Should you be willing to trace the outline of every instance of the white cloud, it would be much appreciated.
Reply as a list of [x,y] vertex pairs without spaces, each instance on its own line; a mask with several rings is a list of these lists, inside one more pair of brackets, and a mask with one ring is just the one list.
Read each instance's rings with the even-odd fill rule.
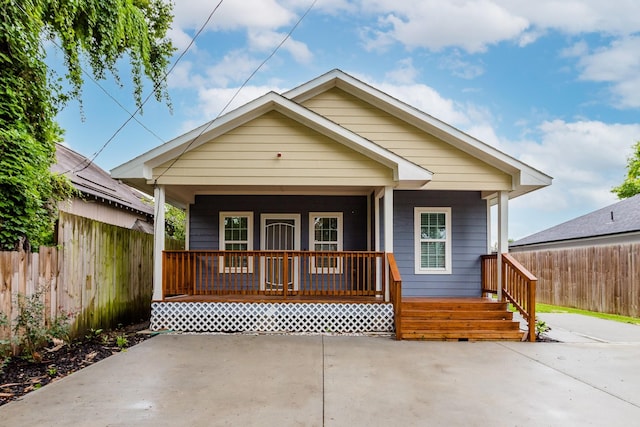
[[376,13],[381,15],[377,29],[370,31],[367,43],[368,48],[387,47],[391,40],[399,42],[409,48],[425,48],[436,51],[453,46],[461,47],[468,52],[484,52],[489,45],[518,37],[529,25],[526,19],[511,13],[506,8],[488,0],[445,2],[430,0],[397,1],[393,0],[380,0],[372,2],[363,2],[362,8],[364,12]]
[[621,108],[630,108],[640,107],[640,57],[638,53],[640,49],[640,37],[628,37],[613,42],[607,47],[599,49],[594,52],[584,54],[578,62],[581,69],[580,79],[585,80],[610,83],[612,86],[611,90],[616,98],[614,102]]
[[426,85],[418,83],[400,85],[388,83],[372,83],[373,86],[394,97],[436,118],[454,126],[462,127],[470,123],[469,117],[462,106],[456,104],[453,100],[442,97],[437,91]]
[[581,40],[568,47],[561,50],[559,56],[569,58],[576,57],[580,57],[589,53],[589,45],[583,40]]
[[207,77],[202,81],[201,88],[220,87],[226,87],[233,84],[245,81],[257,67],[261,61],[252,57],[244,51],[236,50],[228,52],[221,61],[200,71],[205,73]]
[[[267,86],[246,86],[238,93],[238,87],[220,88],[203,88],[198,91],[198,102],[194,106],[192,118],[182,123],[181,128],[183,132],[189,131],[205,122],[227,113],[271,91],[275,91],[279,93],[284,92],[282,88]],[[236,96],[226,109],[222,111],[234,96]]]
[[[264,30],[256,31],[250,30],[248,34],[249,45],[251,49],[262,52],[271,52],[284,40],[287,35],[284,33],[274,31]],[[313,56],[306,44],[298,41],[291,37],[289,37],[284,43],[281,48],[289,52],[296,62],[305,64],[311,62]]]
[[451,71],[455,76],[469,80],[478,77],[484,73],[484,67],[479,64],[474,64],[469,61],[463,59],[462,55],[458,49],[455,49],[452,53],[442,58],[440,62],[440,67]]
[[[180,52],[184,51],[189,45],[191,43],[192,37],[183,30],[179,28],[170,28],[167,33],[168,38],[171,39],[172,43],[179,53]],[[193,53],[198,50],[195,44],[191,46],[190,51]]]
[[534,26],[540,29],[554,29],[569,34],[579,34],[593,32],[602,32],[612,34],[630,34],[640,30],[640,3],[632,0],[605,1],[599,0],[539,0],[535,1],[493,0],[515,15],[524,17]]
[[519,38],[518,43],[518,47],[524,47],[537,41],[540,37],[544,36],[546,32],[543,30],[529,30],[522,33]]
[[506,152],[554,177],[554,181],[552,186],[517,199],[512,202],[518,222],[510,237],[521,238],[535,230],[540,230],[615,202],[616,198],[610,191],[612,187],[619,184],[624,177],[627,158],[631,151],[631,147],[640,134],[640,124],[609,124],[597,121],[588,121],[566,122],[561,120],[545,121],[537,127],[540,143],[529,140],[512,142],[502,141]]
[[390,71],[385,74],[385,79],[394,83],[401,84],[409,84],[414,83],[420,72],[414,67],[412,58],[409,57],[402,60],[397,63],[397,67]]
[[[223,2],[213,16],[207,28],[209,30],[233,30],[250,28],[255,29],[268,29],[277,28],[291,23],[295,18],[295,14],[290,10],[284,7],[277,0],[244,0],[242,1],[231,1]],[[174,4],[174,24],[181,29],[197,29],[203,24],[218,2],[213,2],[209,0],[180,0]]]

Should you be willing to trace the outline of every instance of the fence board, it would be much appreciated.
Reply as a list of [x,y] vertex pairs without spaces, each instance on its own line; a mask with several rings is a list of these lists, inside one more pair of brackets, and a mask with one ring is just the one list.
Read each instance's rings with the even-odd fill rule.
[[[55,317],[63,312],[73,313],[72,335],[78,336],[90,328],[110,328],[118,324],[148,318],[152,292],[153,254],[153,236],[148,234],[102,223],[62,212],[60,216],[58,233],[59,243],[57,247],[41,247],[38,253],[12,252],[0,252],[0,310],[13,320],[17,315],[16,304],[18,293],[27,296],[44,289],[43,298],[48,317]],[[0,339],[8,339],[11,334],[10,327],[1,327]]]
[[632,244],[604,245],[564,249],[515,252],[510,254],[538,277],[537,302],[635,317],[640,317],[640,244]]

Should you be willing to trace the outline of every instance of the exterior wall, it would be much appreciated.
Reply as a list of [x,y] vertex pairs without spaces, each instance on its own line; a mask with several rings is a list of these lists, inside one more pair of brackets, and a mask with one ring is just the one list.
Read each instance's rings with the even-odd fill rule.
[[283,196],[271,195],[249,196],[223,195],[204,195],[196,197],[195,204],[191,205],[189,211],[190,215],[189,240],[191,250],[219,250],[219,211],[250,211],[254,212],[253,229],[253,246],[254,250],[260,249],[260,229],[261,225],[260,214],[265,213],[301,213],[301,250],[309,250],[309,212],[343,212],[343,247],[345,251],[367,249],[367,196]]
[[375,142],[401,156],[433,172],[433,179],[429,184],[429,189],[464,190],[482,191],[487,190],[511,190],[512,181],[510,176],[459,150],[439,139],[339,89],[335,88],[304,102],[304,106]]
[[[486,203],[478,192],[464,191],[449,192],[441,191],[394,191],[394,253],[402,279],[403,296],[453,296],[476,297],[481,295],[481,273],[480,256],[487,253],[487,229],[486,225],[487,215]],[[414,207],[450,207],[452,228],[452,274],[415,274],[414,253]]]
[[75,198],[73,199],[60,202],[58,207],[60,211],[72,214],[78,216],[95,220],[100,222],[130,229],[134,226],[137,220],[147,223],[147,216],[132,211],[128,211],[108,204],[93,200],[83,200]]
[[393,185],[392,170],[365,156],[277,112],[270,112],[184,154],[173,164],[173,160],[153,170],[154,177],[161,184],[196,185],[291,185],[354,186],[358,185],[375,186]]

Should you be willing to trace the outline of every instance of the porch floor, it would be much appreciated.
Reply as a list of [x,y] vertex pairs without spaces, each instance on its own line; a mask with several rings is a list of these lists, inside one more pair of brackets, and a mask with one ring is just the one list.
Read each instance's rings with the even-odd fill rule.
[[320,296],[298,295],[289,295],[285,298],[281,295],[245,295],[232,294],[228,295],[182,295],[166,297],[161,302],[230,302],[253,303],[350,303],[363,303],[380,304],[385,302],[382,297],[370,296]]

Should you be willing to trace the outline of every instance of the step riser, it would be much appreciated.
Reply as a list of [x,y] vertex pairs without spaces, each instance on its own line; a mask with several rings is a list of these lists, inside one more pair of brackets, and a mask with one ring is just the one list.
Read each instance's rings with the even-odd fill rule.
[[489,311],[485,312],[481,311],[440,311],[418,310],[403,310],[402,313],[403,319],[413,318],[424,319],[434,319],[469,320],[512,320],[513,314],[507,311],[501,312]]
[[417,331],[412,333],[406,333],[402,334],[402,339],[409,340],[421,340],[444,341],[449,340],[453,341],[468,340],[472,341],[489,340],[497,340],[522,341],[522,334],[520,333],[513,334],[480,332],[476,333],[445,333],[421,332]]
[[513,321],[513,313],[507,311],[507,303],[480,301],[422,301],[403,301],[401,308],[402,316],[401,322],[402,331],[398,332],[402,339],[417,340],[449,340],[453,341],[468,340],[498,340],[521,341],[522,333],[519,329],[519,323]]
[[448,302],[444,303],[440,302],[408,302],[404,301],[402,304],[402,308],[412,309],[435,310],[439,311],[446,310],[480,311],[507,311],[507,303],[485,302]]

